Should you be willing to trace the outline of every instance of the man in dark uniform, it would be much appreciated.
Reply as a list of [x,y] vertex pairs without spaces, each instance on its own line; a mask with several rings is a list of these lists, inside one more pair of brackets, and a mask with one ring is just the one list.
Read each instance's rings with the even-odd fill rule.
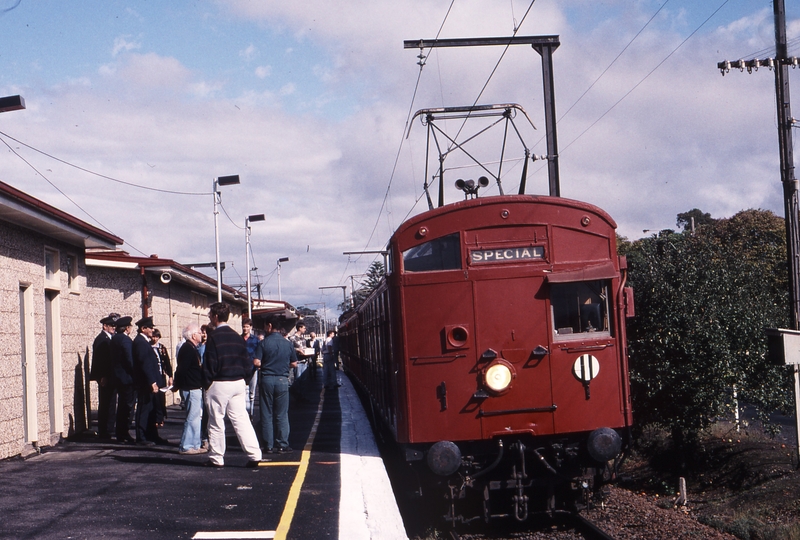
[[159,437],[156,422],[156,397],[159,391],[160,371],[160,360],[152,345],[151,340],[154,328],[152,317],[146,317],[137,321],[138,333],[132,344],[132,348],[134,384],[137,392],[136,427],[136,444],[144,446],[152,446],[158,443],[167,442]]
[[118,404],[116,414],[116,424],[115,429],[117,441],[121,443],[126,442],[135,442],[128,430],[131,423],[136,397],[133,382],[133,371],[132,342],[129,336],[132,321],[132,317],[121,317],[115,322],[116,332],[111,341],[110,347],[111,361],[113,369],[114,380],[118,396]]
[[114,429],[115,423],[117,391],[113,373],[113,367],[111,359],[111,340],[119,314],[112,313],[99,321],[102,325],[102,330],[94,340],[92,348],[92,364],[90,374],[90,380],[97,382],[98,388],[98,436],[103,439],[110,439]]

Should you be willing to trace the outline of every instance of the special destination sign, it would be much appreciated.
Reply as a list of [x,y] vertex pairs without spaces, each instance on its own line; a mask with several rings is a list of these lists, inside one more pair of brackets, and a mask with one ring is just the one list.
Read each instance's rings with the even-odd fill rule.
[[513,247],[497,249],[471,250],[470,255],[471,263],[476,264],[498,262],[508,262],[512,261],[544,259],[544,246],[525,246],[523,247]]

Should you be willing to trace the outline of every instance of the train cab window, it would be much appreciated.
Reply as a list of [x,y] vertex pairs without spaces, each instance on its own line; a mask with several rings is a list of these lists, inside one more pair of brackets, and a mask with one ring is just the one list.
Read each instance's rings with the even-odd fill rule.
[[588,334],[609,335],[608,294],[608,285],[605,280],[551,284],[551,307],[556,339],[565,339],[586,338]]
[[457,269],[461,269],[461,249],[459,232],[439,238],[434,239],[409,249],[403,252],[403,268],[405,272],[425,272]]

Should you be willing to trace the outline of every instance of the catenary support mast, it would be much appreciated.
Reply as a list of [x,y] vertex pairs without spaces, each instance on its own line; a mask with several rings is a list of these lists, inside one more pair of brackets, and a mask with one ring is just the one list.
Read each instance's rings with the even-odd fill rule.
[[[478,38],[464,38],[429,40],[404,40],[404,48],[421,48],[487,46],[493,45],[506,46],[523,44],[532,46],[542,57],[542,64],[547,152],[549,185],[549,195],[554,196],[560,196],[560,181],[559,176],[555,102],[553,66],[552,54],[560,44],[559,37],[554,35],[548,36],[525,36]],[[440,196],[440,206],[443,204]]]

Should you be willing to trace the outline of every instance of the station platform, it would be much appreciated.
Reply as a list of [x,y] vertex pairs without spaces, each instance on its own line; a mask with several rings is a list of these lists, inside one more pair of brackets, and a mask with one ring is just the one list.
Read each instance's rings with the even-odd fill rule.
[[337,538],[351,540],[408,538],[370,426],[357,395],[345,373],[338,374],[342,387],[330,390],[322,387],[322,368],[313,378],[308,370],[294,383],[290,407],[290,446],[295,450],[288,454],[264,454],[265,462],[251,469],[229,424],[224,468],[204,467],[207,455],[179,455],[178,449],[185,413],[177,406],[169,407],[165,426],[158,431],[170,444],[145,447],[100,440],[90,434],[68,440],[28,459],[16,458],[0,461],[0,538],[77,538],[286,539]]

